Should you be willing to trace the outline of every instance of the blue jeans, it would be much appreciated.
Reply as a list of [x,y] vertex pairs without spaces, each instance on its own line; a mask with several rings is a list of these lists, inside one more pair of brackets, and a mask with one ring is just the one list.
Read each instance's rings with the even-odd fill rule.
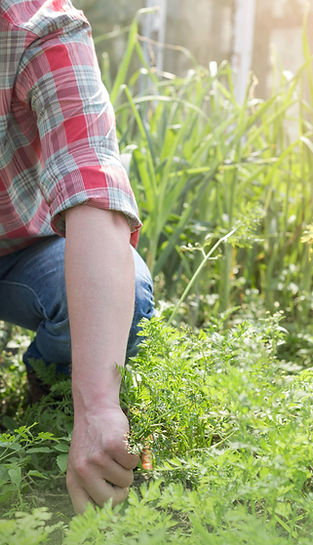
[[[64,269],[64,254],[65,240],[57,236],[51,236],[25,249],[0,257],[0,320],[12,323],[37,332],[35,338],[28,348],[22,360],[29,368],[31,359],[42,359],[47,365],[55,362],[57,372],[70,373],[71,351],[70,333],[66,297]],[[142,317],[150,318],[154,313],[153,291],[151,275],[145,263],[136,251],[132,247],[134,260],[136,284],[134,316],[129,334],[126,359],[136,354],[137,348],[141,338],[137,336],[138,328],[138,323]]]

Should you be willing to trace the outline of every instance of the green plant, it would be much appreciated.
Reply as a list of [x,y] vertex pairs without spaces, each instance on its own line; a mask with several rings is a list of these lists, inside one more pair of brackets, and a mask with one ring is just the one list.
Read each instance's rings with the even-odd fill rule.
[[1,495],[0,502],[7,502],[9,498],[17,496],[22,503],[21,493],[25,487],[30,487],[34,482],[34,478],[47,479],[45,475],[37,469],[32,459],[32,455],[40,453],[48,454],[52,452],[51,446],[47,446],[48,442],[55,440],[53,436],[50,432],[40,432],[37,436],[33,436],[32,429],[36,424],[36,422],[30,426],[22,426],[14,430],[14,433],[4,433],[0,435],[0,473]]
[[40,509],[34,509],[32,513],[18,512],[15,514],[15,518],[10,520],[6,519],[0,520],[0,545],[39,545],[48,543],[48,536],[63,526],[60,522],[52,525],[47,524],[52,515],[44,508]]
[[[196,332],[187,327],[175,328],[158,318],[143,323],[143,343],[139,354],[126,367],[122,379],[121,401],[128,409],[131,426],[131,444],[138,450],[149,438],[154,460],[153,470],[147,471],[139,467],[128,501],[113,510],[110,505],[94,511],[91,507],[83,516],[63,519],[63,536],[50,530],[51,523],[36,512],[13,519],[0,518],[0,544],[7,545],[32,542],[57,544],[108,545],[132,543],[140,545],[194,543],[252,543],[305,545],[309,543],[312,524],[312,432],[311,403],[313,384],[312,371],[294,367],[289,362],[277,358],[288,338],[280,313],[274,316],[255,310],[251,303],[249,309],[236,309],[217,320],[213,318],[206,330]],[[19,504],[24,510],[32,505],[24,494],[30,487],[45,497],[39,474],[55,483],[56,465],[53,460],[69,446],[69,436],[58,442],[48,434],[33,435],[32,428],[24,427],[2,437],[0,452],[4,478],[1,488],[3,508],[9,497],[20,497]],[[46,426],[61,413],[61,404],[50,410],[48,402],[47,421],[40,426]],[[44,402],[36,408],[43,409]]]
[[[57,438],[51,432],[43,431],[39,431],[35,436],[33,433],[33,427],[38,425],[37,421],[28,426],[24,425],[17,428],[13,432],[0,434],[0,483],[1,489],[0,504],[7,504],[9,500],[18,500],[19,504],[23,507],[23,493],[32,491],[38,484],[38,480],[53,480],[54,483],[58,474],[66,472],[67,457],[70,441],[70,437]],[[55,458],[54,464],[50,463]],[[45,430],[49,427],[45,425]],[[27,414],[25,420],[27,420]]]
[[[311,91],[312,73],[309,48],[305,30],[303,35],[304,63],[292,78],[282,73],[270,99],[264,101],[256,98],[257,89],[253,76],[248,85],[244,102],[241,106],[235,100],[230,66],[223,62],[218,68],[213,62],[208,69],[195,64],[185,77],[158,78],[145,61],[138,32],[138,14],[129,31],[128,47],[114,84],[107,82],[115,108],[121,149],[131,157],[130,176],[143,219],[143,226],[140,247],[157,281],[157,287],[166,297],[173,298],[183,294],[196,271],[201,270],[189,293],[201,307],[201,295],[218,296],[214,310],[221,312],[233,305],[241,304],[246,290],[257,289],[263,294],[267,308],[274,312],[278,304],[299,320],[307,318],[311,310],[312,269],[309,248],[301,240],[303,232],[312,222],[312,187],[310,181],[313,148],[312,144],[311,103],[307,101],[306,80]],[[205,245],[209,237],[213,244],[241,223],[243,218],[251,221],[242,221],[246,230],[241,230],[242,238],[250,242],[234,246],[227,244],[220,248],[220,258],[203,266],[201,252],[186,253],[185,248]],[[213,311],[202,305],[202,309],[184,318],[198,325],[206,314]],[[129,68],[134,57],[143,69],[129,75]],[[298,293],[294,298],[295,285]]]

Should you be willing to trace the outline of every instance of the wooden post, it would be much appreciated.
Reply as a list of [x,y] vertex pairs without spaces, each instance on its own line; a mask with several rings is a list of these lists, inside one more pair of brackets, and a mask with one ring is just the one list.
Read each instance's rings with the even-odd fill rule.
[[235,75],[235,98],[241,105],[245,95],[251,64],[253,51],[255,11],[255,0],[235,0],[234,29],[233,42],[232,65]]
[[[145,0],[145,8],[158,7],[156,12],[145,15],[143,26],[143,35],[158,42],[160,45],[155,48],[155,56],[156,54],[155,65],[159,72],[163,72],[164,56],[164,50],[163,46],[165,39],[167,12],[167,0]],[[146,59],[149,65],[151,60],[150,56],[151,46],[144,42],[144,50]]]

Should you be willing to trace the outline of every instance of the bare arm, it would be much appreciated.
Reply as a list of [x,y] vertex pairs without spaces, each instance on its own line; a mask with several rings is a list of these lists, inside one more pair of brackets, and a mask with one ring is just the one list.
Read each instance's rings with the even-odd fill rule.
[[133,313],[134,297],[134,267],[129,241],[129,228],[125,217],[118,213],[81,205],[66,211],[66,246],[65,265],[72,348],[72,383],[74,406],[74,426],[67,473],[67,486],[76,512],[82,512],[90,499],[100,506],[112,496],[114,505],[127,497],[127,488],[133,480],[133,470],[139,458],[128,453],[125,437],[128,432],[128,422],[119,405],[120,374],[116,367],[124,364],[127,341]]

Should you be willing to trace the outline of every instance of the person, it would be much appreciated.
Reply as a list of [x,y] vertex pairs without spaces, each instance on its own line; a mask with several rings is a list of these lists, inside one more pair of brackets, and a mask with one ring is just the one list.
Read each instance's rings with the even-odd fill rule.
[[55,364],[57,372],[71,373],[74,411],[74,423],[66,479],[68,490],[75,512],[82,513],[89,501],[101,506],[111,497],[114,505],[126,498],[138,457],[127,450],[128,421],[119,404],[120,366],[136,351],[139,340],[137,336],[139,319],[153,315],[152,280],[147,267],[135,249],[141,224],[135,199],[126,172],[122,166],[117,145],[114,114],[107,92],[102,83],[89,24],[83,13],[73,7],[70,0],[3,0],[0,5],[0,319],[37,332],[24,357],[32,392],[37,396],[41,386],[34,371],[36,360],[43,360],[46,365]]

